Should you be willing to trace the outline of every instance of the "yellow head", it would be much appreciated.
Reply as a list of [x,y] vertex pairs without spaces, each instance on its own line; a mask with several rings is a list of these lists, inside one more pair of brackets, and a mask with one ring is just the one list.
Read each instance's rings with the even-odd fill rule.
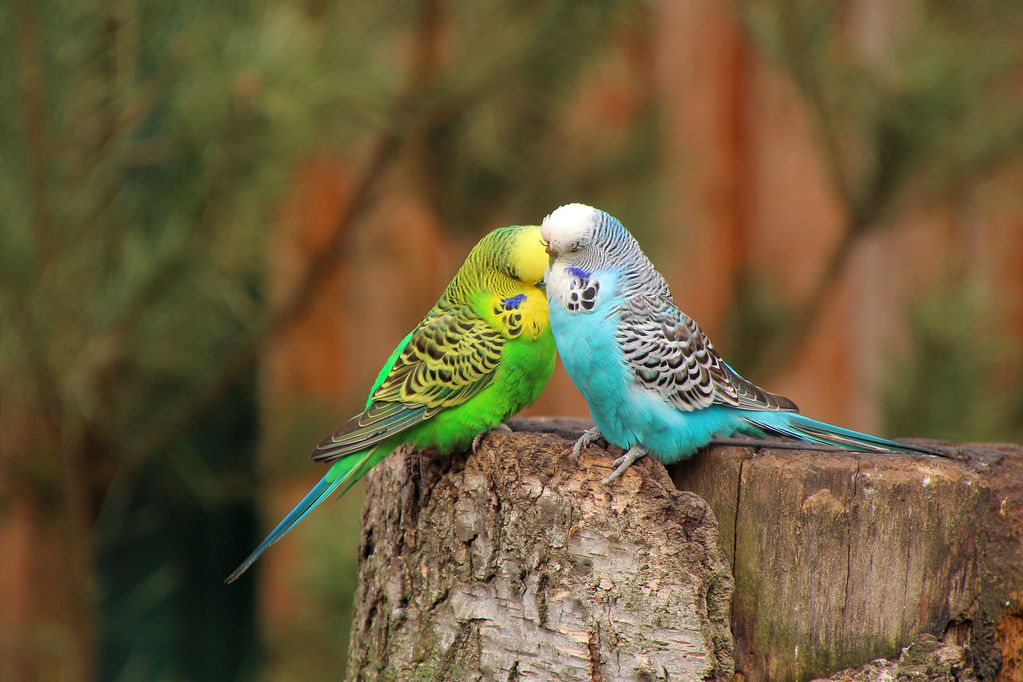
[[468,300],[473,293],[483,290],[498,294],[512,295],[526,288],[532,288],[543,279],[548,259],[544,244],[541,239],[539,225],[501,227],[484,236],[473,248],[448,289],[453,298]]
[[545,245],[541,238],[539,225],[501,227],[496,229],[487,235],[472,249],[463,267],[478,268],[480,273],[486,280],[490,270],[527,285],[535,285],[543,279],[544,271],[548,261]]
[[524,331],[531,337],[535,338],[547,329],[547,307],[546,296],[537,285],[542,281],[548,258],[538,225],[499,227],[481,239],[471,251],[443,296],[451,303],[465,302],[511,338]]

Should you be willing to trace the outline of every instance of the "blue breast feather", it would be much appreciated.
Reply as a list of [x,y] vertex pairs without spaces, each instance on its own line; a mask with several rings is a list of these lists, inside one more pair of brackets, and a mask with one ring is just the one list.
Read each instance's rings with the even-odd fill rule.
[[[617,302],[614,296],[600,296],[592,312],[571,313],[556,301],[551,300],[550,315],[551,327],[559,353],[569,375],[587,401],[594,422],[608,441],[626,450],[641,442],[648,452],[664,462],[671,462],[688,457],[716,435],[730,435],[746,425],[738,417],[742,411],[715,406],[693,413],[683,412],[666,403],[663,398],[637,383],[614,337],[619,324],[618,314],[612,311]],[[602,288],[605,293],[610,283],[606,282]]]

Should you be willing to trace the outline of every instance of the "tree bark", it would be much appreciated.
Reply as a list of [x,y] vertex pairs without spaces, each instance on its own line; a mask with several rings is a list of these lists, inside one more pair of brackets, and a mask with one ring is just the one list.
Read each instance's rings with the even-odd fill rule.
[[925,634],[908,646],[903,648],[897,660],[878,659],[856,669],[845,669],[824,680],[820,678],[812,682],[892,682],[898,680],[904,680],[944,682],[976,682],[977,679],[967,659],[965,651],[962,647],[950,644],[943,644],[934,637]]
[[355,598],[348,679],[567,680],[667,680],[730,679],[734,662],[728,620],[733,581],[718,541],[717,521],[706,503],[695,495],[676,490],[661,464],[647,460],[636,465],[610,489],[599,483],[610,471],[610,458],[586,453],[573,463],[566,440],[550,434],[494,432],[485,437],[474,455],[441,457],[399,449],[367,475],[367,502],[363,513],[359,587]]
[[670,469],[675,483],[706,498],[720,522],[723,546],[737,583],[731,616],[736,645],[736,668],[747,682],[824,676],[880,658],[898,659],[899,651],[927,632],[947,644],[965,647],[969,668],[981,679],[1020,679],[1023,636],[1017,616],[1023,588],[1023,448],[1014,445],[976,444],[948,448],[949,459],[893,454],[870,454],[716,446]]

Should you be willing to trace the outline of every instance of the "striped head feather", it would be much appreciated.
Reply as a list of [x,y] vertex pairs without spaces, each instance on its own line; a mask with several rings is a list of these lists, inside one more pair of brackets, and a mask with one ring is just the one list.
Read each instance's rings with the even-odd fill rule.
[[502,298],[511,297],[532,289],[542,280],[547,262],[547,257],[538,225],[497,228],[481,239],[472,249],[446,290],[443,298],[451,302],[468,302],[481,290],[490,292]]
[[540,228],[540,233],[550,255],[548,273],[555,268],[577,274],[584,279],[594,272],[613,271],[619,276],[619,293],[625,295],[640,293],[670,296],[666,283],[629,232],[617,219],[603,211],[583,204],[575,203],[561,206],[544,218]]

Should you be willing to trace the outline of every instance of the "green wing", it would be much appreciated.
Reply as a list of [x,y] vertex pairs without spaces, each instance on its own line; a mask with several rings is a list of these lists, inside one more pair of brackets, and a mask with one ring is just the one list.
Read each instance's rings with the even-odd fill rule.
[[500,363],[505,337],[465,307],[427,317],[410,335],[394,356],[393,362],[372,393],[366,410],[349,421],[319,443],[311,456],[315,461],[328,462],[362,450],[415,426],[444,409],[462,404],[475,395],[491,381]]

